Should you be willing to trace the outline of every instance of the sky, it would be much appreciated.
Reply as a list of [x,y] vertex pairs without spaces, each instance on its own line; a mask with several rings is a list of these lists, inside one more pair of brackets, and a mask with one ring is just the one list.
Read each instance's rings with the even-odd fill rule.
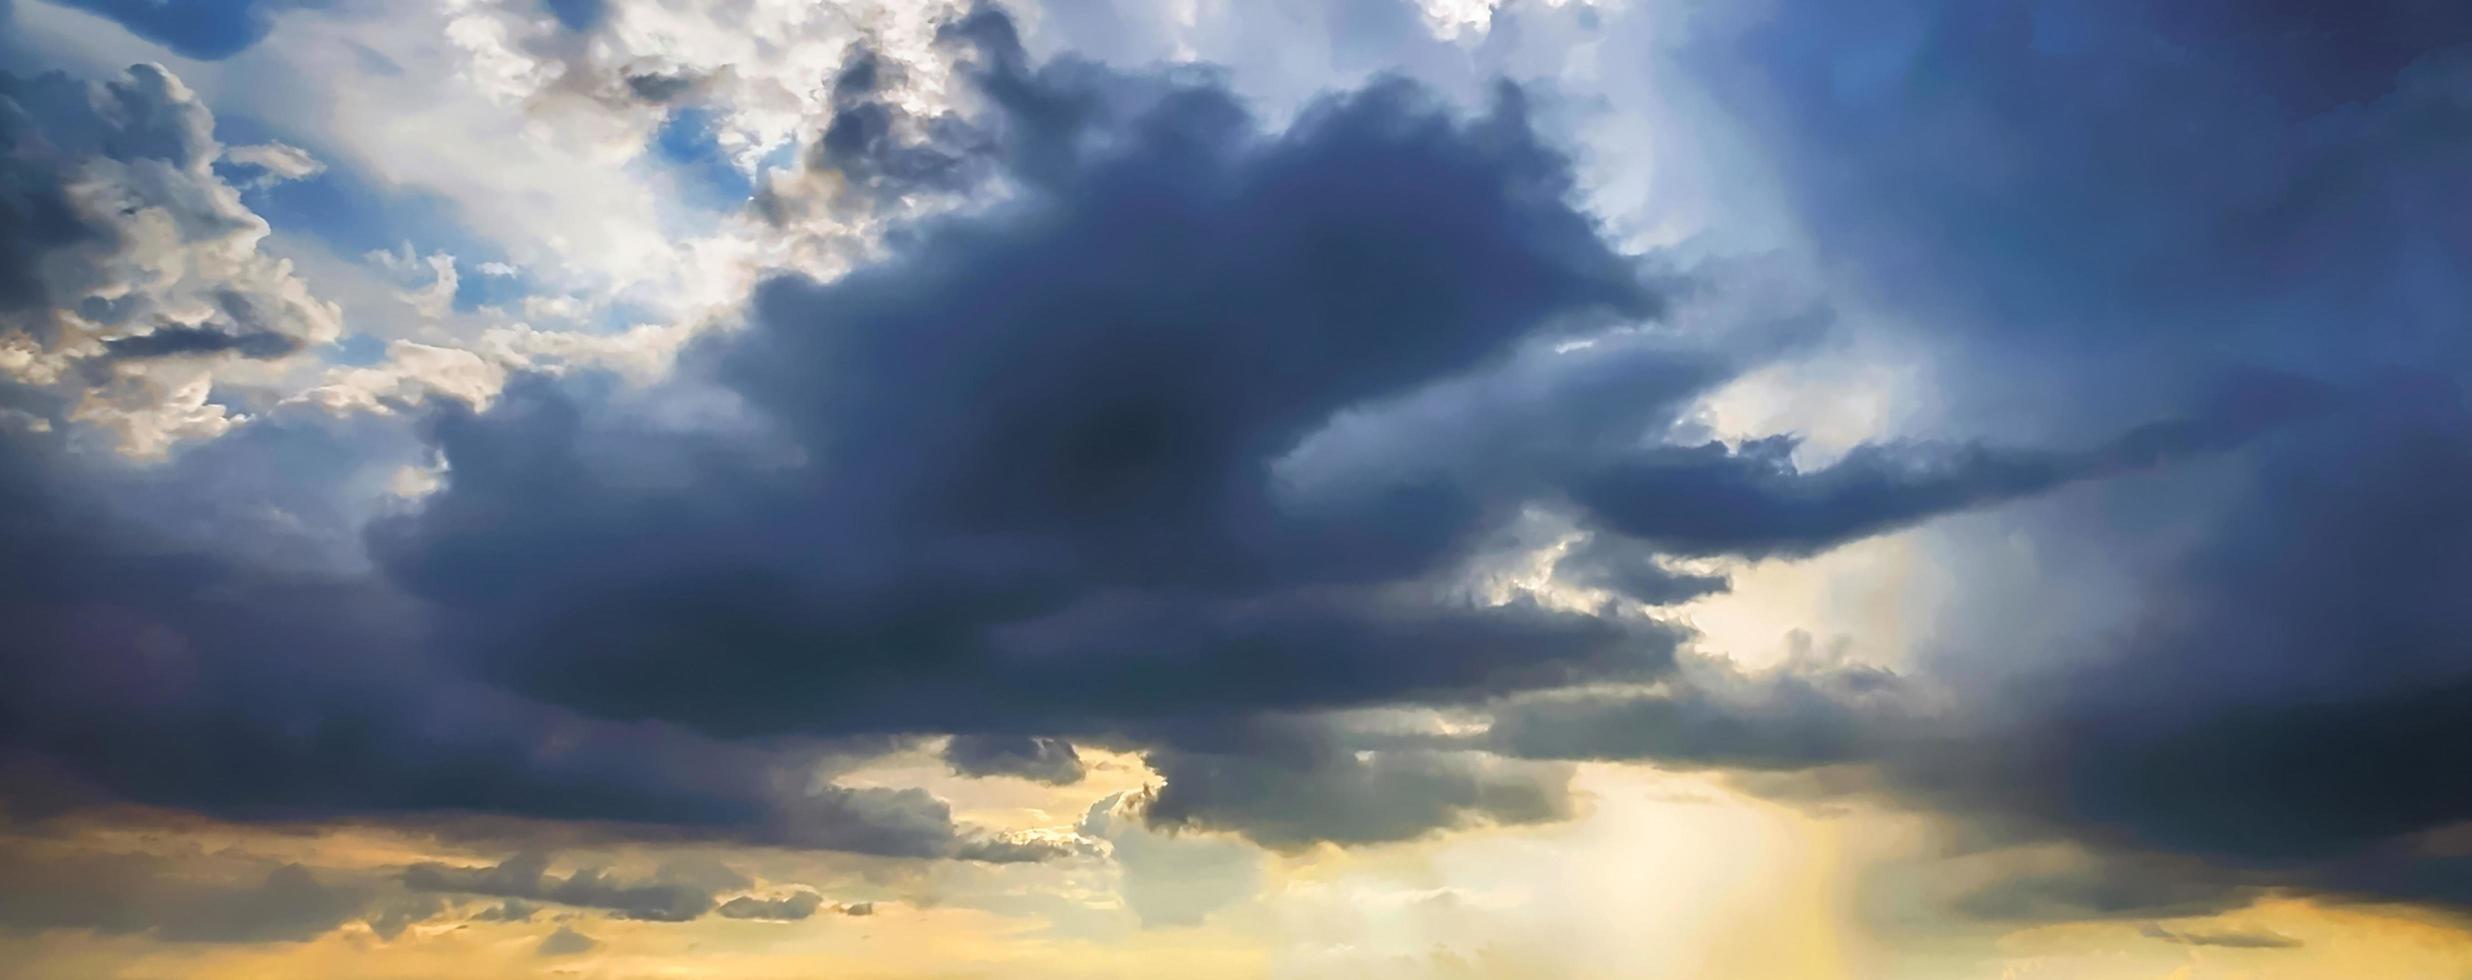
[[2449,0],[712,0],[0,0],[0,975],[33,977],[2424,978],[2472,978],[2472,302],[2472,8]]

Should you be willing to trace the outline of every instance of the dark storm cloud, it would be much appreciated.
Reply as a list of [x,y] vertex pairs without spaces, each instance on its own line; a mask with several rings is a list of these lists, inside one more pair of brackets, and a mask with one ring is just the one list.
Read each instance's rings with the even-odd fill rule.
[[2461,84],[2472,13],[2458,3],[2392,0],[2341,7],[2297,2],[2180,4],[1869,0],[1843,4],[1795,3],[1725,51],[1710,75],[1746,107],[1812,233],[1910,313],[1930,315],[1939,342],[1986,342],[2042,362],[1996,361],[1983,383],[2019,386],[2024,397],[2064,397],[2059,409],[2100,409],[2084,388],[2054,392],[2044,382],[2091,383],[2090,371],[2108,375],[2115,408],[2138,408],[2149,384],[2178,385],[2188,367],[2229,359],[2311,375],[2382,363],[2404,352],[2463,354],[2460,293],[2440,271],[2472,247],[2462,223],[2435,221],[2468,155]]
[[[1003,15],[981,8],[945,30],[995,114],[982,124],[1020,193],[980,212],[923,222],[892,239],[892,257],[825,284],[784,276],[758,288],[749,330],[711,339],[684,359],[689,381],[725,387],[754,411],[753,435],[656,428],[626,396],[537,378],[518,381],[488,413],[447,412],[431,432],[450,476],[419,513],[375,525],[370,540],[396,582],[450,611],[443,636],[470,663],[518,691],[604,717],[666,720],[725,735],[894,731],[1125,734],[1233,723],[1266,711],[1481,698],[1590,680],[1648,680],[1669,669],[1680,630],[1637,615],[1475,601],[1451,577],[1523,508],[1575,500],[1585,518],[1654,546],[1698,553],[1802,554],[1941,514],[2231,446],[2280,419],[2285,405],[2195,406],[2189,422],[2151,423],[2079,452],[1880,445],[1808,474],[1784,464],[1780,444],[1658,448],[1687,404],[1763,353],[1697,350],[1654,331],[1608,336],[1664,312],[1663,293],[1575,207],[1568,162],[1538,140],[1515,88],[1469,119],[1407,82],[1382,81],[1308,105],[1284,131],[1266,131],[1209,76],[1127,76],[1068,59],[1032,66]],[[1483,770],[1458,755],[1189,766],[1160,799],[1162,819],[1232,826],[1277,842],[1400,840],[1439,826],[1546,819],[1567,811],[1550,781]],[[892,67],[858,50],[833,86],[849,129],[818,152],[888,147],[873,115]],[[1371,785],[1398,795],[1399,806],[1361,811],[1248,809],[1247,799],[1345,799]]]
[[[1145,752],[1167,781],[1143,806],[1151,824],[1233,830],[1275,847],[1412,839],[1441,829],[1562,819],[1572,812],[1568,766],[1423,745],[1360,753],[1328,736],[1247,741],[1261,715],[1408,702],[1471,704],[1584,682],[1652,683],[1672,671],[1685,631],[1633,610],[1582,611],[1473,594],[1465,573],[1523,513],[1543,507],[1647,552],[1797,556],[1925,518],[2236,445],[2282,415],[2173,392],[2188,422],[2112,426],[2077,450],[1877,445],[1810,472],[1789,465],[1782,444],[1670,446],[1687,406],[1766,353],[1691,349],[1656,325],[1667,295],[1577,207],[1570,165],[1531,129],[1525,95],[1507,86],[1473,116],[1395,79],[1317,100],[1283,128],[1266,128],[1209,75],[1125,75],[1068,58],[1033,66],[1003,15],[980,8],[944,31],[988,111],[965,132],[892,115],[890,67],[858,51],[836,81],[820,164],[898,191],[943,179],[909,151],[965,152],[1017,185],[1008,200],[897,230],[885,258],[827,283],[781,276],[755,291],[746,329],[707,336],[671,387],[629,392],[587,377],[520,377],[488,411],[441,407],[423,430],[447,484],[368,526],[378,574],[270,561],[234,540],[172,533],[213,509],[69,452],[61,438],[0,445],[0,608],[12,625],[0,727],[8,748],[107,796],[241,819],[505,815],[626,825],[633,833],[995,862],[1070,857],[1074,846],[971,832],[921,790],[809,788],[822,752],[797,738],[957,732],[955,765],[1064,776],[1063,752],[1018,756],[977,738],[1079,738]],[[1537,755],[1683,755],[1707,764],[1800,765],[1853,722],[1826,716],[1766,743],[1742,720],[1774,706],[1755,697],[1704,710],[1650,702],[1580,712],[1617,741],[1605,750],[1513,720]],[[676,916],[695,901],[523,865],[419,871],[424,885]],[[342,436],[259,421],[192,459],[226,483]],[[201,159],[211,120],[130,97],[113,152]],[[682,428],[668,398],[718,389],[746,411],[739,429]],[[1610,587],[1675,596],[1718,583],[1642,578],[1646,552],[1599,571]],[[42,186],[11,175],[11,212],[42,217]],[[140,70],[122,95],[177,90],[160,70]]]
[[964,734],[952,737],[942,752],[945,762],[957,773],[970,776],[1010,775],[1056,785],[1067,785],[1079,781],[1085,773],[1085,767],[1071,743],[1060,739],[1018,736]]
[[[2472,785],[2451,750],[2472,737],[2472,649],[2465,646],[2466,523],[2456,513],[2472,488],[2472,413],[2465,404],[2469,296],[2456,270],[2472,260],[2472,226],[2439,217],[2472,167],[2472,7],[2402,0],[2362,5],[1877,2],[1792,4],[1706,58],[1709,76],[1744,108],[1816,244],[1942,350],[1955,411],[2011,417],[2030,405],[2042,431],[2105,433],[2165,403],[2186,403],[2214,379],[2262,369],[2342,394],[2302,421],[2209,464],[2164,479],[2103,486],[2020,524],[2055,554],[2093,554],[2038,581],[2067,609],[2073,574],[2125,577],[2137,602],[2123,620],[2064,637],[2055,664],[1964,695],[1967,725],[1940,738],[1875,746],[1894,786],[1959,812],[2135,853],[2199,854],[2250,889],[2279,885],[2363,897],[2460,903],[2463,891],[2435,886],[2447,861],[2414,855],[2409,837],[2472,819]],[[1796,527],[1840,534],[1896,512],[1860,503],[1874,489],[1944,500],[2049,482],[2053,457],[1979,454],[1918,472],[1905,457],[1850,457],[1853,469],[1796,475],[1713,448],[1703,451],[1761,536],[1725,534],[1725,524],[1627,528],[1681,550],[1733,547],[1784,530],[1764,547],[1791,555]],[[2108,906],[2107,894],[2017,884],[1998,907]],[[2080,460],[2099,472],[2169,446],[2131,442]],[[1998,624],[1986,625],[1977,657],[2006,657]]]
[[2253,860],[2335,857],[2395,837],[2472,818],[2472,782],[2453,761],[2453,748],[2472,736],[2472,655],[2464,644],[2472,614],[2452,598],[2472,586],[2462,555],[2472,546],[2472,525],[2452,516],[2472,483],[2472,417],[2459,387],[2389,391],[2390,404],[2343,426],[2343,434],[2280,447],[2261,461],[2246,489],[2223,501],[2204,543],[2171,568],[2171,593],[2117,644],[2038,692],[2043,720],[2007,749],[2023,767],[1987,795],[2099,833],[2145,844]]
[[[718,731],[1108,727],[1113,719],[1364,701],[1549,682],[1624,662],[1653,671],[1670,631],[1529,606],[1484,607],[1414,581],[1464,551],[1481,518],[1449,493],[1390,492],[1345,511],[1296,517],[1272,499],[1269,462],[1343,406],[1482,364],[1540,330],[1654,312],[1656,300],[1570,204],[1565,165],[1529,133],[1514,95],[1477,120],[1459,120],[1414,88],[1394,82],[1323,102],[1283,133],[1262,133],[1220,88],[1177,84],[1122,118],[1088,120],[1094,149],[997,214],[929,225],[894,259],[827,284],[778,279],[758,292],[755,329],[691,355],[689,369],[731,386],[770,421],[783,446],[619,436],[624,409],[535,384],[517,385],[491,414],[443,419],[436,436],[453,476],[420,516],[379,526],[373,539],[400,582],[465,613],[475,651],[517,688],[603,714],[670,718]],[[609,480],[610,466],[679,472],[675,485],[641,493]],[[1016,85],[1067,84],[1013,68]]]
[[[184,457],[141,484],[107,461],[70,457],[52,437],[11,433],[0,447],[0,593],[13,638],[0,657],[14,680],[0,695],[0,731],[12,756],[32,756],[72,788],[239,819],[310,820],[336,816],[484,813],[653,825],[661,833],[918,856],[947,855],[962,843],[943,803],[919,791],[830,787],[809,793],[787,776],[813,757],[718,744],[654,726],[614,726],[563,716],[441,672],[420,658],[420,612],[376,584],[320,569],[319,558],[267,555],[262,564],[161,504],[144,520],[119,512],[120,506],[177,498]],[[310,427],[285,437],[222,445],[263,466],[355,431]],[[8,795],[31,800],[60,790],[17,783],[13,773]]]

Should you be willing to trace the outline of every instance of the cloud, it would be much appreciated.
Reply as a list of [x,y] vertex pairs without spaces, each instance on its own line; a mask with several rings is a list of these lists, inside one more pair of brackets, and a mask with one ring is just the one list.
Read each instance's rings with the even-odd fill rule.
[[562,925],[544,938],[537,948],[538,955],[545,957],[561,957],[577,955],[599,948],[599,941],[574,930],[571,926]]
[[[593,722],[530,705],[438,669],[411,643],[419,616],[312,535],[295,544],[255,532],[261,518],[222,499],[191,500],[187,487],[270,477],[267,460],[284,459],[292,477],[319,475],[316,493],[354,485],[381,494],[387,459],[366,452],[380,443],[360,426],[266,425],[239,442],[211,443],[164,471],[69,454],[58,434],[15,433],[0,441],[0,531],[11,545],[0,559],[1,602],[17,639],[0,656],[17,683],[0,694],[10,748],[51,764],[9,775],[11,796],[44,792],[19,782],[46,771],[93,794],[247,820],[311,821],[345,815],[431,817],[475,813],[639,823],[646,832],[924,857],[950,854],[962,840],[945,803],[917,790],[811,786],[819,754],[719,743],[664,728]],[[360,520],[349,507],[327,517],[300,503],[283,527],[296,532],[319,516],[348,539]]]
[[1259,850],[1236,840],[1205,833],[1172,833],[1152,827],[1142,816],[1143,796],[1119,793],[1102,799],[1089,807],[1077,829],[1094,840],[1105,841],[1122,878],[1119,889],[1129,907],[1145,927],[1197,926],[1215,912],[1253,896],[1261,887],[1263,856]]
[[223,152],[223,159],[234,165],[253,169],[259,172],[254,185],[261,187],[313,177],[325,172],[325,165],[305,149],[279,142],[232,147]]
[[2140,930],[2141,936],[2173,944],[2241,949],[2284,949],[2299,948],[2305,944],[2301,941],[2282,934],[2269,931],[2207,930],[2191,930],[2177,931],[2166,928],[2159,924],[2150,923]]
[[382,937],[390,938],[404,926],[433,916],[437,910],[415,902],[383,901],[373,883],[332,879],[299,865],[215,860],[192,868],[169,859],[129,854],[84,853],[38,857],[25,847],[0,847],[0,930],[84,929],[108,935],[145,934],[167,942],[232,943],[299,942],[320,936],[344,924],[366,918]]
[[[268,230],[213,164],[291,174],[314,164],[266,145],[224,154],[196,97],[155,67],[103,86],[9,79],[6,268],[11,411],[87,420],[172,457],[150,478],[25,432],[0,447],[1,604],[22,641],[0,654],[7,742],[99,795],[250,820],[425,819],[484,814],[592,822],[637,834],[995,862],[1069,857],[1088,845],[969,829],[925,791],[831,784],[823,739],[946,734],[953,769],[1070,782],[1080,741],[1143,753],[1166,781],[1103,821],[1120,861],[1167,836],[1240,835],[1273,848],[1375,843],[1571,816],[1570,759],[1620,759],[1784,771],[1866,762],[1909,798],[2065,835],[2263,862],[2362,848],[2463,816],[2462,799],[2433,769],[2462,683],[2438,652],[2457,623],[2415,597],[2455,579],[2438,555],[2460,421],[2434,394],[2382,415],[2320,396],[2378,390],[2368,362],[2460,363],[2423,308],[2459,294],[2384,223],[2293,192],[2288,210],[2049,163],[2122,152],[2047,87],[2083,74],[2064,28],[1924,3],[1945,33],[1809,77],[1796,26],[1760,25],[1745,39],[1781,77],[1747,104],[1776,115],[1784,179],[1863,295],[1911,295],[1953,364],[2032,364],[1992,385],[2063,393],[2045,427],[1860,445],[1831,463],[1797,461],[1792,434],[1710,437],[1702,402],[1788,345],[1809,311],[1736,331],[1688,321],[1692,279],[1614,245],[1517,87],[1467,110],[1414,83],[1381,77],[1266,119],[1210,72],[1120,71],[1069,56],[1035,62],[1004,15],[982,7],[935,30],[962,94],[949,112],[908,97],[943,77],[863,44],[841,58],[802,173],[893,202],[989,182],[1006,193],[938,216],[888,205],[882,256],[827,281],[783,272],[755,288],[741,329],[705,334],[662,382],[635,386],[569,365],[668,342],[499,333],[484,353],[404,340],[217,443],[174,453],[180,437],[232,429],[251,393],[230,378],[338,336],[334,312],[259,247]],[[1980,689],[1949,740],[1906,726],[1902,679],[1840,663],[1745,675],[1683,654],[1692,634],[1654,609],[1726,588],[1723,560],[1789,558],[2070,486],[2084,489],[2018,520],[2091,520],[2041,540],[2104,541],[2169,602],[2122,636],[2123,656],[2044,683],[2023,711]],[[223,499],[256,469],[368,487],[347,449],[369,430],[289,424],[323,407],[418,419],[420,446],[368,440],[442,482],[420,499],[322,508],[300,487]],[[2250,168],[2287,156],[2303,174],[2227,170],[2264,197],[2304,184],[2417,197],[2442,168],[2354,158],[2284,133],[2275,108],[2219,131]],[[417,873],[433,888],[678,917],[736,888],[551,875],[530,860]],[[2454,114],[2441,61],[2397,62],[2378,50],[2339,72],[2393,75],[2369,104],[2320,125],[2396,152]],[[1359,746],[1310,722],[1326,710],[1402,704],[1495,710],[1483,738]],[[1476,574],[1515,557],[1504,530],[1537,514],[1585,536],[1551,561],[1557,581],[1636,599],[1591,609]],[[324,562],[277,562],[260,545],[173,529],[240,512],[346,529]],[[2084,485],[2188,462],[2221,514],[2145,509],[2160,480]],[[628,101],[687,97],[666,64],[574,82]],[[2355,312],[2401,339],[2377,355],[2322,341],[2296,325]],[[2194,193],[2235,246],[2102,196],[2107,186],[2148,204]],[[2165,555],[2166,534],[2110,535],[2079,506],[2186,527],[2209,545]],[[2029,157],[1954,175],[1984,158],[1959,123],[2016,125]],[[2343,864],[2296,877],[2359,892],[2428,882]],[[459,279],[441,251],[412,302],[447,319]],[[2269,274],[2322,261],[2357,311]],[[1159,922],[1195,921],[1239,888],[1151,902]],[[2321,684],[2319,648],[2398,652]],[[2182,93],[2183,67],[2133,61],[2146,90]],[[2223,686],[2162,712],[2136,693],[2159,676],[2173,693]],[[1907,73],[2012,82],[1946,87],[1953,110]],[[2196,343],[2161,336],[2180,317],[2217,332]],[[560,10],[575,31],[630,12]],[[2232,747],[2267,748],[2281,785]],[[2304,378],[2218,393],[2220,378]]]
[[1952,901],[1953,910],[1968,918],[1996,922],[2027,922],[2215,915],[2244,907],[2267,893],[2258,885],[2220,874],[2190,861],[2151,857],[2146,859],[2097,858],[2061,867],[2005,875],[1962,892]]
[[209,60],[228,58],[254,45],[270,31],[277,14],[290,8],[314,6],[319,0],[191,0],[179,3],[163,3],[152,0],[66,0],[69,4],[112,18],[136,34],[158,42],[187,57]]
[[1678,571],[1658,561],[1656,553],[1610,535],[1594,534],[1569,547],[1552,565],[1555,581],[1583,588],[1602,589],[1644,604],[1658,606],[1678,604],[1699,597],[1727,591],[1731,583],[1726,576]]
[[296,338],[269,332],[236,334],[214,329],[168,325],[143,334],[105,341],[104,347],[112,357],[127,359],[140,359],[233,353],[246,358],[267,359],[283,357],[299,349],[300,343]]
[[[208,395],[230,359],[273,361],[340,337],[339,308],[313,294],[287,261],[261,250],[270,228],[213,169],[226,156],[214,138],[213,116],[193,92],[159,65],[136,65],[120,78],[92,85],[55,73],[26,79],[0,72],[0,145],[7,146],[0,183],[0,212],[13,216],[0,237],[7,272],[0,273],[0,375],[60,402],[53,414],[113,434],[125,449],[157,455],[181,439],[222,434],[240,419]],[[298,160],[275,163],[269,147],[250,148],[262,167],[289,166]]]
[[1056,785],[1068,785],[1079,781],[1087,771],[1072,743],[1058,739],[1020,736],[970,735],[956,735],[946,743],[942,753],[945,762],[957,773],[977,777],[1009,775]]
[[1498,759],[1486,754],[1406,748],[1352,750],[1326,738],[1289,736],[1204,750],[1174,748],[1151,750],[1144,759],[1164,782],[1135,801],[1137,814],[1155,829],[1191,828],[1230,831],[1275,849],[1301,849],[1318,843],[1365,844],[1416,839],[1444,830],[1551,822],[1570,818],[1578,807],[1570,786],[1572,771],[1568,765]]
[[1930,517],[2040,493],[2071,483],[2146,468],[2238,445],[2260,432],[2313,410],[2324,396],[2304,385],[2260,385],[2218,416],[2142,425],[2093,449],[2075,452],[2023,451],[1968,444],[1864,444],[1825,468],[1805,472],[1792,463],[1793,438],[1773,437],[1730,447],[1715,443],[1641,451],[1581,478],[1571,491],[1578,503],[1604,527],[1677,555],[1805,556],[1853,540],[1905,527]]
[[[2467,158],[2462,80],[2472,61],[2472,14],[2444,4],[2397,3],[2352,17],[2299,4],[2160,11],[2131,4],[1879,2],[1791,3],[1729,35],[1702,65],[1718,96],[1744,106],[1750,140],[1777,171],[1800,226],[1853,292],[1892,297],[1911,341],[1933,353],[1950,417],[2020,417],[2093,448],[2074,453],[1874,448],[1810,471],[1789,464],[1780,446],[1706,447],[1647,457],[1682,472],[1619,470],[1588,499],[1605,525],[1674,551],[1800,555],[1816,542],[1900,526],[1912,500],[1954,507],[2207,450],[2211,458],[2156,479],[2112,482],[1994,522],[1933,551],[1961,590],[1924,661],[1959,706],[1937,738],[1873,740],[1865,749],[1895,790],[1999,834],[2061,838],[2124,854],[2203,857],[2181,877],[2430,902],[2462,901],[2433,877],[2446,861],[2412,851],[2417,836],[2472,819],[2472,790],[2442,752],[2465,737],[2460,562],[2450,502],[2469,490],[2461,280],[2435,273],[2472,240],[2425,220]],[[1986,905],[2057,916],[2068,906],[2131,909],[2094,886],[2019,884]],[[2158,429],[2134,422],[2168,404],[2211,406],[2222,378],[2293,378]],[[2033,548],[2030,571],[1999,575],[2004,551],[1989,534]],[[1705,521],[1685,516],[1702,491],[1736,506]]]
[[1086,852],[1079,842],[1023,833],[980,834],[963,841],[954,854],[960,859],[991,864],[1033,863],[1067,858]]
[[816,913],[823,905],[822,898],[813,892],[802,891],[777,899],[762,899],[751,896],[739,896],[721,904],[715,911],[724,918],[778,921],[795,921],[807,919]]
[[509,899],[474,914],[473,918],[479,921],[494,922],[529,922],[540,912],[537,905],[517,899]]
[[695,919],[716,908],[713,894],[690,885],[663,881],[624,882],[597,870],[580,869],[563,878],[548,874],[549,858],[546,854],[522,854],[494,866],[458,867],[435,863],[416,864],[403,871],[403,884],[416,891],[462,893],[551,902],[565,905],[611,910],[628,918],[675,922]]
[[1769,670],[1746,673],[1719,659],[1690,659],[1651,691],[1540,694],[1499,705],[1482,745],[1514,757],[1582,760],[1635,759],[1667,766],[1762,770],[1798,770],[1876,759],[1918,723],[1920,709],[1899,676],[1878,668],[1804,655]]
[[[736,393],[761,421],[762,438],[629,432],[629,406],[536,382],[517,383],[487,414],[444,416],[434,431],[451,476],[419,515],[377,526],[372,537],[395,581],[452,611],[460,647],[513,688],[595,714],[663,718],[717,732],[1091,728],[1197,706],[1220,712],[1454,693],[1560,680],[1600,663],[1654,668],[1670,634],[1652,624],[1468,601],[1419,580],[1463,552],[1475,530],[1442,495],[1387,494],[1357,510],[1294,517],[1277,504],[1264,467],[1344,406],[1477,366],[1531,337],[1655,311],[1656,296],[1571,204],[1565,164],[1530,133],[1514,94],[1483,118],[1459,119],[1413,86],[1392,82],[1326,101],[1283,132],[1262,132],[1221,88],[1115,78],[1088,66],[1001,69],[1008,99],[1125,100],[1117,115],[1008,115],[1009,138],[1081,146],[1021,199],[974,218],[930,223],[891,259],[829,283],[780,278],[758,290],[751,329],[690,353],[681,370]],[[977,392],[964,412],[945,393]]]

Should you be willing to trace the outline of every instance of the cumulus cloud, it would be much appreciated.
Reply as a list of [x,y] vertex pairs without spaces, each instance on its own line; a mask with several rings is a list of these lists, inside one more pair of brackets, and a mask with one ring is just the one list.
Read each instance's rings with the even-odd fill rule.
[[[303,348],[332,342],[342,333],[338,308],[313,294],[288,262],[261,250],[270,228],[214,170],[225,151],[215,140],[212,115],[192,91],[159,65],[136,65],[120,78],[92,85],[55,73],[26,79],[0,73],[0,144],[7,148],[0,207],[12,216],[0,245],[0,371],[60,402],[59,414],[110,433],[132,452],[159,453],[180,439],[221,434],[239,418],[207,397],[230,361],[277,361]],[[267,153],[261,146],[259,167],[290,166]]]
[[[517,386],[488,414],[444,419],[436,433],[451,476],[419,516],[378,527],[376,539],[397,581],[463,614],[462,627],[511,685],[591,712],[663,716],[715,731],[969,729],[1006,718],[1070,729],[1183,707],[1345,702],[1555,680],[1593,663],[1657,665],[1665,630],[1525,605],[1491,607],[1405,583],[1459,552],[1472,530],[1449,502],[1402,493],[1305,520],[1280,512],[1261,468],[1341,406],[1478,362],[1562,321],[1648,314],[1655,298],[1569,204],[1563,164],[1529,134],[1512,95],[1489,117],[1461,121],[1412,88],[1394,83],[1331,101],[1283,133],[1262,133],[1219,88],[1175,86],[1109,119],[1013,119],[1014,127],[1104,125],[1110,138],[1032,197],[980,219],[934,225],[905,254],[827,285],[783,278],[759,291],[754,328],[690,355],[688,368],[738,392],[783,443],[617,432],[627,410],[543,385]],[[1009,83],[1066,98],[1111,80],[1093,70],[1018,70]],[[678,514],[662,533],[612,535],[647,509]],[[473,534],[496,538],[485,567],[464,561]],[[987,403],[956,413],[939,393],[981,391]],[[597,551],[590,583],[569,580],[581,546]],[[736,635],[721,658],[700,637]],[[528,502],[554,499],[564,514],[536,514]],[[618,470],[672,477],[614,482]],[[1102,282],[1072,270],[1111,268]]]

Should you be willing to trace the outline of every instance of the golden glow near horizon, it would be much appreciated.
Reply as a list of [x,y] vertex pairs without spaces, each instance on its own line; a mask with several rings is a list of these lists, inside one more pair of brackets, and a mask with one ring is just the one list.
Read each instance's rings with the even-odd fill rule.
[[[1850,805],[1807,810],[1742,794],[1716,776],[1665,773],[1634,766],[1584,765],[1577,776],[1587,812],[1566,824],[1467,831],[1399,845],[1257,854],[1253,883],[1197,925],[1143,926],[1124,904],[1121,879],[1103,865],[919,868],[892,861],[742,848],[575,848],[561,853],[560,869],[597,865],[634,872],[690,860],[725,864],[756,880],[749,893],[776,893],[786,881],[817,888],[829,902],[874,901],[874,914],[772,922],[705,917],[689,923],[633,922],[599,911],[546,904],[530,922],[480,921],[495,899],[451,898],[451,909],[388,940],[355,923],[303,943],[201,944],[61,931],[0,937],[0,959],[25,976],[269,978],[564,977],[789,978],[793,977],[1274,978],[1918,978],[2449,978],[2472,972],[2472,931],[2426,912],[2274,898],[2221,916],[1999,928],[1967,927],[1883,940],[1864,911],[1868,875],[1895,862],[1921,859],[1946,846],[1920,817]],[[53,851],[153,854],[207,875],[218,860],[302,861],[321,868],[383,872],[413,860],[492,863],[441,838],[359,827],[288,833],[237,827],[193,827],[176,834],[100,828],[61,839],[11,842]],[[1002,779],[949,782],[957,807],[973,814],[1057,818],[1087,806],[1093,787],[1055,788]],[[2243,948],[2164,941],[2156,931],[2183,937],[2262,934],[2290,940],[2285,948]],[[544,957],[544,940],[564,929],[590,938],[590,949]]]

